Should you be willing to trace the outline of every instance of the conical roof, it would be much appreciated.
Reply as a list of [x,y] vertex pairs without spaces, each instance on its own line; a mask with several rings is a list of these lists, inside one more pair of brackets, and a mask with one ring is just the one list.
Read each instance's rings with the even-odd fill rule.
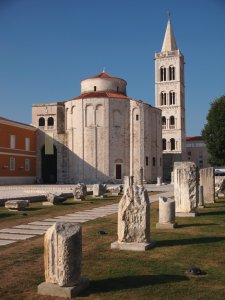
[[163,43],[161,52],[169,51],[178,50],[176,43],[175,37],[173,32],[172,27],[170,20],[169,18],[167,25],[166,31]]

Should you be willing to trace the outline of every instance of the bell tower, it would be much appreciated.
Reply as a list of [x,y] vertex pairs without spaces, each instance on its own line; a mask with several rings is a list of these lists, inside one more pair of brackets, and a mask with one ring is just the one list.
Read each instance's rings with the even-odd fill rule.
[[186,153],[185,146],[185,96],[184,73],[184,57],[180,50],[178,49],[169,16],[161,52],[155,53],[155,103],[156,107],[162,110],[162,138],[163,160],[163,172],[164,180],[169,180],[173,169],[173,163],[176,161],[180,161],[185,160]]

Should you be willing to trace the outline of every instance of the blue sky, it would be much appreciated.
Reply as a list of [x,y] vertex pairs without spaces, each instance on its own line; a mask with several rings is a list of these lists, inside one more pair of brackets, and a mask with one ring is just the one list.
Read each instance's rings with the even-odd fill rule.
[[178,47],[185,56],[186,114],[186,135],[197,135],[201,133],[211,101],[225,93],[225,0],[160,0],[21,0],[0,0],[0,97],[1,105],[0,116],[31,124],[31,112],[32,104],[62,101],[72,98],[80,94],[80,80],[100,73],[104,66],[108,73],[126,80],[128,84],[127,89],[128,95],[133,98],[139,99],[154,105],[155,101],[154,88],[154,53],[161,50],[167,22],[167,11],[170,11],[172,25]]

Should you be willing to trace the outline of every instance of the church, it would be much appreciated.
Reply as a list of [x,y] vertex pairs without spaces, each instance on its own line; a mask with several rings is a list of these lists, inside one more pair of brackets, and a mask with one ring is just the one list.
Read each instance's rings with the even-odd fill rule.
[[128,96],[126,90],[127,84],[125,80],[104,72],[81,81],[81,93],[72,99],[61,102],[42,104],[33,104],[32,109],[32,125],[37,128],[37,177],[40,182],[47,183],[121,183],[125,175],[134,175],[137,179],[142,167],[145,182],[150,183],[156,182],[157,178],[164,175],[165,180],[170,177],[174,161],[183,160],[185,152],[185,112],[184,89],[184,58],[177,46],[169,19],[161,52],[155,54],[155,82],[156,108],[143,101],[133,99]]

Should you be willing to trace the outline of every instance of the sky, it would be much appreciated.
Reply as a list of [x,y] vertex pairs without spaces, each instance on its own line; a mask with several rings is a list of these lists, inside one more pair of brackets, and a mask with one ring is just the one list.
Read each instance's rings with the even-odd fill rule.
[[70,99],[80,94],[80,81],[85,78],[91,77],[100,73],[103,69],[111,75],[125,79],[127,83],[127,96],[155,105],[155,93],[154,83],[155,79],[154,60],[155,51],[160,53],[168,19],[168,11],[171,15],[171,21],[177,44],[185,58],[186,133],[188,136],[201,134],[211,102],[225,93],[225,0],[112,0],[0,0],[0,116],[24,123],[31,123],[32,104],[58,102]]

